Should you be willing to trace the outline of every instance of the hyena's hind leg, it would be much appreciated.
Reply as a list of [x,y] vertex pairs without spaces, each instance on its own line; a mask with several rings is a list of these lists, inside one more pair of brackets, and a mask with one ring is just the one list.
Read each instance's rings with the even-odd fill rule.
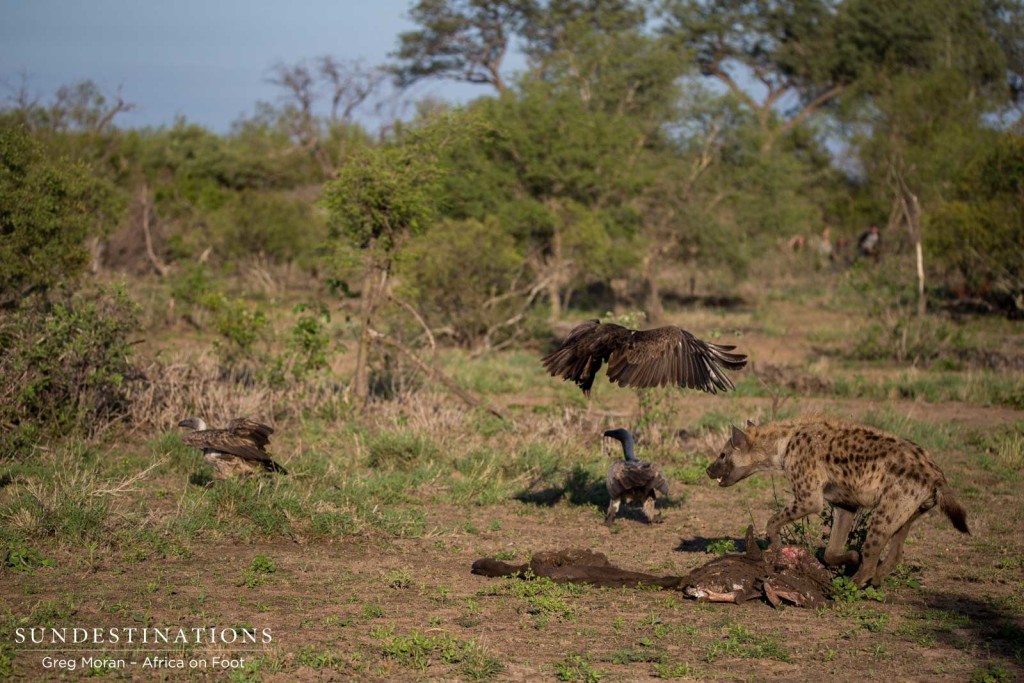
[[930,509],[934,505],[922,506],[905,522],[893,536],[889,544],[885,559],[881,563],[875,573],[874,583],[879,586],[883,580],[902,561],[903,553],[903,546],[911,526],[917,519]]
[[855,512],[833,505],[833,519],[828,544],[824,553],[825,563],[831,566],[843,565],[854,566],[860,562],[860,553],[854,550],[847,551],[846,547],[856,516]]
[[604,523],[610,526],[613,522],[617,514],[621,504],[621,498],[611,499],[607,510]]
[[874,510],[866,538],[861,550],[862,562],[851,580],[860,588],[871,582],[878,583],[885,575],[879,566],[883,549],[892,541],[893,562],[900,555],[903,543],[912,521],[919,515],[920,498],[914,495],[914,491],[898,486],[889,488],[882,492],[881,503]]

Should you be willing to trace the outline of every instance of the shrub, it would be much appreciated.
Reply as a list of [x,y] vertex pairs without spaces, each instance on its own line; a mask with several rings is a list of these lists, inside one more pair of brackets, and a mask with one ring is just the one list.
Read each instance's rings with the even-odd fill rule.
[[19,128],[0,126],[0,214],[0,305],[13,306],[29,292],[47,290],[74,277],[84,269],[88,261],[85,239],[105,220],[111,220],[120,206],[112,186],[90,175],[87,167],[62,160],[47,159],[40,145]]
[[530,294],[530,289],[517,282],[524,261],[515,248],[512,236],[495,221],[483,223],[473,220],[444,222],[414,238],[400,256],[400,274],[403,279],[402,293],[414,301],[432,328],[447,327],[458,344],[471,347],[485,345],[509,336],[521,320]]
[[210,237],[214,242],[214,251],[221,260],[253,255],[261,255],[275,262],[289,262],[312,253],[316,244],[326,236],[326,230],[312,209],[311,202],[266,192],[247,191],[237,195],[210,216]]
[[905,269],[901,270],[898,264],[876,269],[858,268],[851,271],[846,283],[860,308],[866,311],[870,317],[870,323],[861,326],[853,336],[853,345],[849,352],[850,357],[860,360],[888,360],[915,365],[926,365],[940,357],[953,355],[956,349],[964,347],[969,343],[963,331],[945,319],[930,315],[921,316],[916,314],[916,294],[907,277]]
[[215,325],[218,333],[224,338],[225,343],[217,347],[228,362],[250,357],[255,344],[259,339],[268,322],[266,314],[257,308],[251,308],[240,299],[231,299],[221,296],[216,302],[213,309],[216,313]]
[[309,373],[328,367],[330,352],[330,337],[328,327],[331,319],[329,310],[322,304],[315,305],[299,304],[293,310],[300,315],[291,331],[291,338],[288,345],[295,358],[292,371],[296,378],[300,379]]
[[39,301],[23,307],[0,322],[0,422],[4,427],[0,450],[0,458],[13,456],[26,439],[37,435],[79,433],[94,435],[126,415],[128,382],[141,376],[131,362],[132,346],[127,336],[138,328],[138,307],[121,287],[79,294],[66,301],[48,306]]
[[1024,288],[1024,251],[1020,247],[1024,238],[1024,204],[1020,199],[1024,187],[1024,140],[1019,133],[1007,131],[996,138],[990,147],[962,169],[955,183],[954,197],[940,207],[929,219],[924,232],[926,247],[946,269],[958,275],[968,291],[985,294],[988,290],[1016,295]]

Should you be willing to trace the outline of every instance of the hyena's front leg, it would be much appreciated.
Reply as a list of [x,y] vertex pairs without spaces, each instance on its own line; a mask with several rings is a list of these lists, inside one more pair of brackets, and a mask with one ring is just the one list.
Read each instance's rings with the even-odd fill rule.
[[860,562],[860,554],[854,550],[846,551],[846,545],[856,516],[855,512],[833,505],[833,521],[828,544],[824,553],[825,563],[831,566],[843,565],[854,566]]
[[610,526],[613,522],[618,512],[621,503],[621,499],[612,499],[609,504],[606,514],[604,523]]
[[794,494],[795,498],[792,504],[776,513],[768,521],[766,530],[771,546],[778,547],[780,538],[780,531],[783,526],[812,514],[820,512],[825,504],[821,487],[814,488],[807,486],[798,486],[794,481]]

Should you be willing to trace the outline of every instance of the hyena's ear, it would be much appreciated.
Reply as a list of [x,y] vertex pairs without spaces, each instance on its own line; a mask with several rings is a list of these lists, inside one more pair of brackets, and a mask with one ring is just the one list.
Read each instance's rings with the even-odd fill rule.
[[753,420],[749,419],[746,420],[746,425],[744,425],[748,428],[756,427],[757,425]]
[[733,425],[730,441],[734,448],[738,448],[744,450],[749,449],[750,445],[747,435],[741,430]]

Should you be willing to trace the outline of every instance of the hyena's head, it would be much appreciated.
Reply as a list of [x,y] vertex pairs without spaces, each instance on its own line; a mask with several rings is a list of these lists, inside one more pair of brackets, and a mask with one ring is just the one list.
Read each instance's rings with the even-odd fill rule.
[[706,472],[709,477],[718,481],[720,486],[724,487],[731,486],[760,470],[770,468],[770,455],[759,450],[754,442],[745,432],[733,426],[731,436],[715,461],[707,468]]

